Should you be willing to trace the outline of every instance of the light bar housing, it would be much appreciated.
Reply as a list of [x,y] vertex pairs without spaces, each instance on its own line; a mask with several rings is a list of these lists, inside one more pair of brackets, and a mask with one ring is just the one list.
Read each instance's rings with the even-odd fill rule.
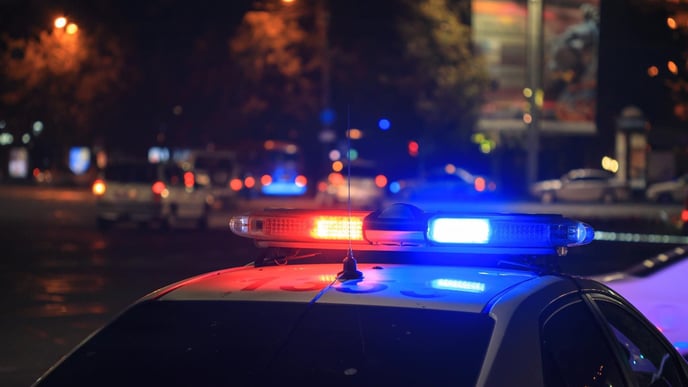
[[493,214],[438,212],[425,212],[414,206],[403,204],[396,204],[376,212],[365,211],[327,210],[299,210],[285,209],[267,210],[256,213],[235,216],[230,219],[230,229],[237,235],[254,239],[259,247],[271,247],[348,249],[380,251],[461,252],[484,254],[519,254],[550,255],[559,253],[558,249],[587,244],[594,239],[594,230],[585,223],[553,214]]
[[354,243],[367,244],[364,240],[362,234],[362,221],[371,211],[321,210],[270,209],[246,215],[231,216],[229,224],[231,231],[238,235],[251,238],[259,242],[263,241],[309,243],[339,243],[350,240]]

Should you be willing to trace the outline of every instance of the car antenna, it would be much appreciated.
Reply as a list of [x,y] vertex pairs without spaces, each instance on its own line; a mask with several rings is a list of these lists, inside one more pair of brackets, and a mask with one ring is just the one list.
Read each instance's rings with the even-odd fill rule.
[[338,279],[341,280],[362,279],[363,277],[362,272],[357,270],[357,263],[353,253],[351,238],[351,214],[352,210],[351,199],[351,150],[350,127],[350,108],[347,106],[347,123],[346,128],[347,150],[346,154],[347,168],[347,199],[348,221],[348,250],[346,255],[343,260],[343,270],[338,275]]

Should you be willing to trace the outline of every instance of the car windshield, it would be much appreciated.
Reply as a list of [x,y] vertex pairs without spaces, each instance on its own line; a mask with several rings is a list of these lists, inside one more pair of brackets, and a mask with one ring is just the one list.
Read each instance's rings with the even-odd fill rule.
[[383,385],[441,385],[451,380],[461,385],[475,385],[495,321],[485,314],[409,308],[373,307],[354,305],[251,302],[195,301],[152,301],[133,307],[117,321],[107,327],[65,361],[62,367],[49,376],[46,385],[97,385],[103,380],[135,381],[139,384],[238,385],[255,385],[261,381],[291,385],[297,381],[312,385],[314,380],[320,380],[322,384]]

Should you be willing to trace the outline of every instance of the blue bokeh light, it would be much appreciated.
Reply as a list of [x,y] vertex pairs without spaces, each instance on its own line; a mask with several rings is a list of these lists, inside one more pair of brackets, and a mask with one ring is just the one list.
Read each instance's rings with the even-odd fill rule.
[[335,113],[333,109],[329,108],[326,108],[321,111],[320,116],[320,120],[322,124],[331,124],[334,122],[335,118]]
[[378,121],[378,127],[382,130],[386,130],[390,129],[391,125],[390,121],[388,119],[384,118],[383,118]]

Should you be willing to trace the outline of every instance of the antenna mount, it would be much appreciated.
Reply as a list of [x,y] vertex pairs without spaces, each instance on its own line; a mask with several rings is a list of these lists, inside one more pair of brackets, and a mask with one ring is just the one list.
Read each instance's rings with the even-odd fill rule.
[[357,263],[355,258],[354,258],[352,250],[349,250],[347,255],[343,261],[343,270],[339,273],[337,279],[342,280],[362,279],[363,275],[362,272],[357,270]]

